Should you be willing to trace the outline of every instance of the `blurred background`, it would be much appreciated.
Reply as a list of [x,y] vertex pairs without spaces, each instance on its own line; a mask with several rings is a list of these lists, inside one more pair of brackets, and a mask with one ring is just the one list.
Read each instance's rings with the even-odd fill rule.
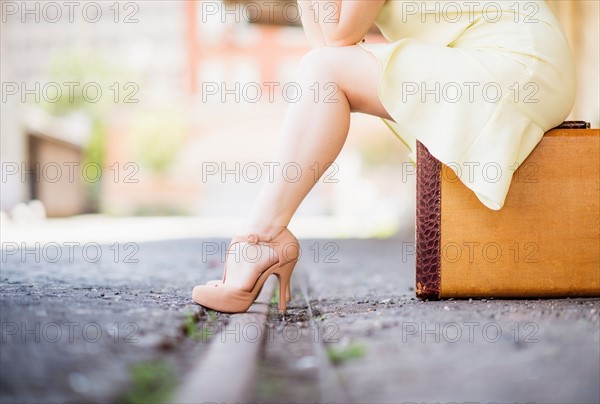
[[[251,1],[18,2],[1,0],[1,161],[2,165],[1,216],[2,242],[90,240],[97,242],[146,240],[185,237],[230,237],[247,213],[264,180],[268,179],[268,162],[272,156],[287,104],[294,98],[293,83],[301,56],[309,50],[293,0]],[[407,161],[407,150],[380,119],[354,113],[348,142],[332,169],[319,182],[301,206],[290,226],[299,237],[386,237],[414,232],[414,166]],[[578,98],[569,119],[590,121],[593,127],[599,126],[599,2],[595,0],[547,1],[558,18],[572,46],[577,65]],[[366,40],[385,41],[374,28]]]

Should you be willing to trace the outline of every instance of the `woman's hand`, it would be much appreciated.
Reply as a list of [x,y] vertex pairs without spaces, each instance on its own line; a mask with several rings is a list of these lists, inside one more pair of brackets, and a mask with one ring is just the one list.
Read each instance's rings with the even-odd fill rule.
[[346,46],[353,45],[362,40],[371,27],[384,4],[386,0],[298,0],[298,3],[312,3],[312,6],[303,5],[304,8],[310,8],[312,12],[311,18],[315,18],[319,25],[324,43],[328,46]]

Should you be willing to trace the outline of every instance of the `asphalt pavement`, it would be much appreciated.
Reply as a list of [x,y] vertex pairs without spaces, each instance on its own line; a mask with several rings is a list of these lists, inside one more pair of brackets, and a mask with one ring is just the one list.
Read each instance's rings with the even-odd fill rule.
[[[190,239],[136,243],[60,245],[45,244],[3,251],[0,292],[1,337],[0,368],[0,402],[176,402],[198,367],[220,355],[227,356],[228,368],[217,369],[211,394],[235,390],[236,373],[250,374],[235,400],[241,402],[331,402],[386,403],[481,402],[600,403],[600,299],[492,300],[488,299],[421,302],[414,297],[414,258],[401,243],[411,243],[410,236],[387,239],[302,239],[302,256],[292,279],[293,297],[286,316],[278,315],[275,302],[260,303],[269,306],[255,326],[238,316],[207,311],[190,301],[192,285],[220,278],[227,239]],[[234,353],[245,349],[228,349],[252,344],[256,347],[253,359],[236,361]],[[191,402],[206,402],[201,392]]]

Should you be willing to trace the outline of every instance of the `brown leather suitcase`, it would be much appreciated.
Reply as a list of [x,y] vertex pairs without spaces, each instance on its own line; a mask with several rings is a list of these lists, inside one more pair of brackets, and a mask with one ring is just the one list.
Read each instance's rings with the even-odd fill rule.
[[589,129],[589,124],[578,122],[567,122],[549,131],[515,173],[503,208],[496,212],[485,207],[469,189],[457,179],[452,170],[433,157],[422,143],[417,142],[416,289],[417,297],[424,299],[500,297],[543,297],[600,296],[600,129]]

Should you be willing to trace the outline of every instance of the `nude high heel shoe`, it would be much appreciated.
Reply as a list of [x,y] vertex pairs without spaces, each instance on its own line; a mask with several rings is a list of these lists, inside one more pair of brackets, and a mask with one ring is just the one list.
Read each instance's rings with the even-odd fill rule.
[[[286,292],[286,300],[287,302],[291,301],[291,278],[289,283],[288,281],[288,286]],[[224,276],[223,279],[219,280],[212,280],[207,282],[206,285],[222,284],[224,281],[226,275],[224,272]],[[260,289],[258,293],[259,295],[260,293]]]
[[297,238],[284,226],[280,231],[274,235],[259,235],[254,233],[234,236],[229,246],[228,253],[235,243],[244,242],[251,244],[259,244],[269,246],[276,254],[278,261],[256,275],[256,279],[250,289],[246,290],[225,284],[226,264],[225,264],[223,281],[212,281],[208,284],[195,286],[192,293],[192,297],[195,302],[210,309],[228,313],[246,312],[258,295],[267,278],[271,275],[277,276],[280,290],[279,297],[279,310],[281,314],[286,312],[287,293],[289,289],[289,282],[294,268],[299,257],[299,244]]

